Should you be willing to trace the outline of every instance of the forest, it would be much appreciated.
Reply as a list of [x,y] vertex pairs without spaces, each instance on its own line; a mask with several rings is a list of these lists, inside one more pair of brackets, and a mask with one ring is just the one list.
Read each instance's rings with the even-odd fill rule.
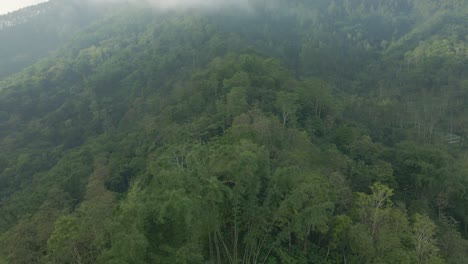
[[468,263],[468,1],[459,0],[284,0],[212,1],[163,7],[156,1],[101,1],[54,0],[0,16],[0,264],[138,264],[143,263],[178,264],[461,264]]

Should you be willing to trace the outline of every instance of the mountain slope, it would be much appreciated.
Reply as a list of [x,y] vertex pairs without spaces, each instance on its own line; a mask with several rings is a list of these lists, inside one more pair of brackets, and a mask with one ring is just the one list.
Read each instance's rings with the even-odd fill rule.
[[252,10],[153,10],[138,6],[121,10],[85,28],[55,54],[0,82],[0,263],[192,263],[462,263],[466,258],[468,217],[466,199],[467,176],[465,139],[466,57],[466,4],[462,1],[357,1],[295,1],[266,5],[260,1],[252,2]]
[[94,8],[85,3],[81,3],[77,1],[67,1],[53,0],[48,2],[26,8],[0,16],[0,60],[0,80],[11,74],[16,73],[28,66],[47,56],[73,38],[74,34],[95,21],[104,16],[107,10]]

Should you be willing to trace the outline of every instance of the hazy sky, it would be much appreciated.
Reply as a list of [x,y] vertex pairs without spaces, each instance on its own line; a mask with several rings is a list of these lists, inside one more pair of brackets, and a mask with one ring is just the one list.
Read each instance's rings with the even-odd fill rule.
[[[137,3],[148,3],[152,4],[157,7],[162,8],[192,7],[209,7],[230,6],[247,7],[249,0],[82,0],[84,1],[105,4],[124,2]],[[13,11],[17,10],[24,7],[48,1],[49,0],[0,0],[0,14],[4,14]]]
[[208,8],[213,7],[227,7],[231,6],[242,7],[248,7],[249,0],[86,0],[94,3],[107,4],[112,3],[127,2],[136,4],[141,3],[148,3],[158,8],[169,8],[192,7]]
[[37,4],[42,2],[46,2],[49,0],[0,0],[0,14],[2,14],[10,12],[27,6]]

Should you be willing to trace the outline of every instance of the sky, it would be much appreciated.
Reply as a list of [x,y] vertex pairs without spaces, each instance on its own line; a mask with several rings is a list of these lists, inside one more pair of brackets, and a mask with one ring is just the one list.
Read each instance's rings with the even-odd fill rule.
[[[163,8],[193,7],[200,7],[204,8],[209,7],[232,6],[244,7],[248,7],[248,0],[82,0],[87,1],[92,3],[107,4],[124,2],[135,3],[149,3],[156,7]],[[49,1],[47,0],[0,0],[0,15],[3,14],[20,9],[21,8],[40,3]]]
[[208,8],[213,7],[226,7],[231,6],[244,7],[248,7],[249,0],[86,0],[88,1],[101,4],[106,4],[124,2],[132,3],[136,4],[141,3],[148,3],[158,8],[169,8],[192,7]]
[[0,14],[4,14],[13,11],[17,10],[21,8],[40,3],[49,1],[47,0],[0,0]]

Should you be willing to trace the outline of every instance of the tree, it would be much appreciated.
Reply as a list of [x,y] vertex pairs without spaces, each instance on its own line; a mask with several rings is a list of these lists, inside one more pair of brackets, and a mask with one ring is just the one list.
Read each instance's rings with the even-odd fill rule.
[[437,226],[426,216],[417,214],[414,216],[413,233],[413,239],[415,247],[416,253],[419,263],[443,263],[438,256],[439,249],[438,249],[436,240],[434,237],[437,230]]
[[282,91],[277,93],[276,98],[275,107],[280,111],[282,118],[282,124],[285,128],[287,123],[292,121],[299,107],[298,102],[298,97],[296,93],[290,92],[286,92]]
[[388,213],[388,209],[392,207],[392,202],[390,198],[393,196],[393,190],[382,184],[376,183],[371,188],[371,195],[367,195],[363,193],[358,193],[357,204],[361,218],[361,221],[366,224],[371,232],[372,236],[375,240],[377,231],[386,213]]
[[231,119],[248,110],[249,105],[248,105],[247,101],[246,92],[246,88],[242,87],[235,87],[231,89],[231,91],[227,94],[226,99],[226,105],[228,113],[228,114],[231,118]]

